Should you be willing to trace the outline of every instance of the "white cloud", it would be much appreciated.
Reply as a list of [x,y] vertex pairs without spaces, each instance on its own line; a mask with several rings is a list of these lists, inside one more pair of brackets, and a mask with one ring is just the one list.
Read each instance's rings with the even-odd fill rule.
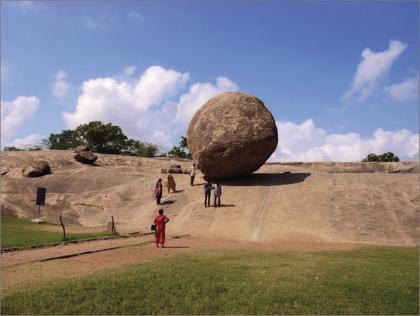
[[130,21],[138,23],[144,23],[144,17],[141,13],[137,12],[130,12],[127,16]]
[[309,119],[299,125],[297,123],[276,121],[279,138],[279,144],[274,154],[270,157],[270,161],[359,161],[366,157],[369,153],[375,153],[380,154],[390,151],[398,155],[401,159],[410,160],[417,160],[419,155],[419,134],[410,131],[406,129],[402,129],[394,131],[387,131],[380,128],[376,130],[370,137],[364,138],[359,133],[329,134],[323,129],[316,127],[312,119]]
[[100,20],[91,16],[84,16],[83,18],[82,16],[81,22],[82,26],[90,30],[97,30],[104,29],[106,26],[104,19],[105,18],[101,18]]
[[82,88],[82,92],[77,101],[75,111],[71,113],[64,112],[63,117],[68,127],[73,128],[80,124],[95,120],[99,120],[119,125],[129,137],[152,142],[168,147],[172,144],[171,140],[178,137],[184,132],[190,118],[200,106],[213,96],[224,91],[237,89],[237,85],[226,77],[218,77],[215,85],[208,83],[196,83],[191,85],[188,92],[181,94],[189,78],[189,74],[163,68],[159,66],[152,66],[145,70],[139,78],[109,77],[92,79],[84,82]]
[[198,109],[208,100],[212,97],[223,92],[232,91],[238,90],[238,86],[233,82],[229,79],[225,77],[218,77],[215,86],[210,83],[198,83],[191,85],[188,93],[182,95],[179,100],[178,105],[178,109],[176,119],[179,121],[188,123],[191,118]]
[[394,100],[399,102],[403,102],[416,99],[419,95],[419,80],[418,76],[416,77],[407,79],[401,83],[395,84],[390,85],[385,88],[385,91],[390,98]]
[[13,137],[15,137],[19,129],[23,124],[27,120],[32,117],[34,113],[38,110],[39,106],[39,99],[33,96],[29,97],[23,96],[18,96],[15,100],[11,101],[1,101],[1,136],[2,144],[5,143],[10,142]]
[[386,77],[392,65],[402,52],[407,48],[407,44],[401,42],[396,40],[391,40],[389,43],[389,47],[387,50],[380,52],[374,52],[368,48],[364,49],[361,54],[362,59],[358,66],[350,89],[343,94],[342,99],[343,102],[348,102],[354,99],[357,101],[365,101],[377,91],[379,85]]
[[136,69],[136,66],[129,66],[125,68],[124,71],[124,75],[127,76],[132,76],[134,73]]
[[70,85],[66,80],[67,75],[65,71],[63,70],[59,70],[55,76],[55,80],[52,87],[53,89],[53,93],[56,97],[61,98],[66,95],[70,87]]
[[17,138],[10,142],[7,142],[3,144],[2,143],[3,147],[8,146],[13,146],[19,148],[26,148],[31,147],[35,145],[40,145],[43,138],[42,134],[35,133],[27,136],[23,138]]
[[[174,114],[172,109],[163,103],[178,94],[185,85],[189,77],[189,73],[181,73],[171,69],[165,69],[159,66],[151,66],[136,80],[126,80],[109,77],[93,79],[83,83],[82,92],[77,101],[76,110],[72,113],[62,113],[68,127],[74,128],[80,124],[95,120],[101,120],[105,122],[112,122],[121,126],[130,137],[140,137],[146,140],[168,143],[170,135],[166,127],[172,121]],[[167,132],[163,138],[159,140],[159,131]]]

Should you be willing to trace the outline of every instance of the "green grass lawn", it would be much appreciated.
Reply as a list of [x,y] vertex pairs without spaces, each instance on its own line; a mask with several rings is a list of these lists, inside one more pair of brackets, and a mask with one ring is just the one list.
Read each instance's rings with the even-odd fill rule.
[[[59,242],[63,240],[63,236],[62,232],[51,232],[46,230],[48,225],[52,226],[52,224],[43,223],[39,224],[30,223],[30,220],[17,218],[6,217],[1,216],[1,248],[18,247],[36,244],[41,244],[55,242]],[[94,233],[72,233],[70,234],[66,233],[66,239],[69,240],[83,239],[87,238],[111,235],[107,232],[96,232]]]
[[419,314],[419,290],[418,253],[417,248],[377,248],[371,247],[345,252],[267,252],[225,251],[184,254],[162,258],[147,263],[99,273],[83,278],[47,283],[36,288],[28,288],[10,293],[1,300],[1,312],[5,314],[381,314]]

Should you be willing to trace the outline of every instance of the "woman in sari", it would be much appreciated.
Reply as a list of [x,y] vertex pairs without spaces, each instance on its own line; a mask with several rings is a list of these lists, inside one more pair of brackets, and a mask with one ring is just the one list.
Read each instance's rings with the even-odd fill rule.
[[162,180],[163,179],[159,178],[156,184],[154,194],[158,205],[160,205],[161,200],[162,196]]
[[159,246],[160,243],[164,249],[165,235],[165,227],[167,222],[169,222],[169,219],[164,215],[162,214],[164,213],[163,209],[159,209],[159,214],[155,217],[154,222],[156,224],[155,237],[156,247],[160,247]]
[[165,183],[165,185],[168,191],[168,195],[169,194],[171,189],[174,191],[172,192],[176,192],[176,184],[173,175],[170,173],[168,173],[167,180]]

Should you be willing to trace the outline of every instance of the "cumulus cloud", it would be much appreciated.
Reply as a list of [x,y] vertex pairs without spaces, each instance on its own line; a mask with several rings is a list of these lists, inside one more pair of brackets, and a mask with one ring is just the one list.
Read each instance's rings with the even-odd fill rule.
[[18,96],[15,100],[11,101],[1,101],[1,140],[2,144],[10,143],[17,134],[19,129],[23,124],[27,120],[31,118],[38,109],[40,104],[39,99],[33,96],[29,97],[23,96]]
[[403,129],[392,131],[388,131],[378,127],[370,137],[363,137],[357,133],[329,134],[321,128],[316,127],[312,119],[309,119],[300,124],[278,121],[276,122],[278,130],[279,140],[279,144],[274,154],[270,157],[270,161],[359,161],[366,157],[369,153],[375,153],[379,154],[390,151],[396,153],[402,160],[418,160],[419,156],[419,134]]
[[5,147],[6,146],[13,146],[19,148],[27,148],[31,147],[35,145],[39,145],[43,138],[42,134],[34,133],[22,138],[17,138],[12,141],[8,142],[7,140],[4,144],[1,144]]
[[133,22],[138,23],[144,23],[144,17],[141,13],[137,12],[130,12],[127,16],[128,19]]
[[391,40],[389,43],[389,47],[385,51],[379,52],[375,52],[368,48],[364,49],[361,55],[362,59],[357,67],[356,73],[353,79],[350,89],[345,92],[342,97],[342,102],[348,102],[353,100],[360,101],[365,101],[377,91],[379,85],[386,77],[390,69],[393,64],[403,51],[407,48],[407,44],[401,42],[397,40]]
[[[92,79],[84,82],[82,86],[82,94],[78,97],[75,112],[64,112],[63,117],[68,127],[73,128],[80,124],[95,120],[100,120],[106,122],[111,122],[120,126],[129,137],[145,140],[159,144],[164,147],[170,147],[184,132],[189,119],[201,105],[214,95],[224,91],[237,89],[237,85],[226,77],[219,77],[214,85],[210,83],[193,83],[186,92],[182,93],[189,78],[189,73],[184,73],[158,66],[152,66],[145,70],[139,78],[128,77],[109,77]],[[132,74],[131,70],[125,72],[126,76]]]
[[163,103],[169,99],[175,96],[185,85],[189,77],[189,73],[183,73],[170,69],[165,69],[159,66],[151,66],[137,79],[130,78],[126,80],[109,77],[92,79],[83,83],[82,92],[77,101],[76,110],[72,113],[64,113],[63,116],[68,127],[73,128],[80,124],[95,120],[101,120],[105,122],[112,122],[121,126],[130,137],[135,137],[168,145],[170,136],[168,127],[175,113],[173,109]]
[[70,86],[70,85],[66,80],[67,75],[65,71],[63,70],[59,70],[55,76],[55,80],[52,86],[53,93],[55,97],[61,98],[66,95],[69,90]]
[[179,99],[178,105],[178,109],[176,119],[182,122],[188,122],[197,110],[208,100],[212,97],[220,93],[228,91],[234,91],[238,90],[237,84],[225,77],[218,77],[216,81],[216,85],[212,85],[211,83],[196,83],[191,86],[188,93],[183,94]]
[[2,137],[9,138],[15,136],[25,120],[29,119],[38,110],[39,106],[39,99],[33,96],[29,97],[23,96],[18,96],[15,100],[11,101],[1,101],[1,121],[2,125],[1,128],[2,133]]
[[400,83],[390,85],[385,88],[386,94],[392,99],[398,102],[403,102],[417,99],[419,95],[419,80],[418,76],[416,77],[407,79]]

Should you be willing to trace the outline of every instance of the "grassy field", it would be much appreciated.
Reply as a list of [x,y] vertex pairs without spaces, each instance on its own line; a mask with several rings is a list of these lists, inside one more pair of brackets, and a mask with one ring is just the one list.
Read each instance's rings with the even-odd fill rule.
[[172,257],[161,258],[148,263],[100,273],[84,278],[48,283],[35,288],[28,288],[10,293],[2,299],[1,310],[2,314],[383,314],[419,314],[419,290],[418,253],[417,248],[390,248],[367,248],[343,252],[268,252],[224,251],[177,255]]
[[[41,244],[53,242],[58,242],[63,240],[63,234],[60,232],[53,232],[46,230],[49,227],[54,225],[45,223],[39,224],[32,224],[29,220],[9,217],[1,217],[1,248],[14,247],[18,247],[36,244]],[[94,233],[76,233],[66,234],[66,240],[72,240],[111,235],[106,232],[96,232]]]

